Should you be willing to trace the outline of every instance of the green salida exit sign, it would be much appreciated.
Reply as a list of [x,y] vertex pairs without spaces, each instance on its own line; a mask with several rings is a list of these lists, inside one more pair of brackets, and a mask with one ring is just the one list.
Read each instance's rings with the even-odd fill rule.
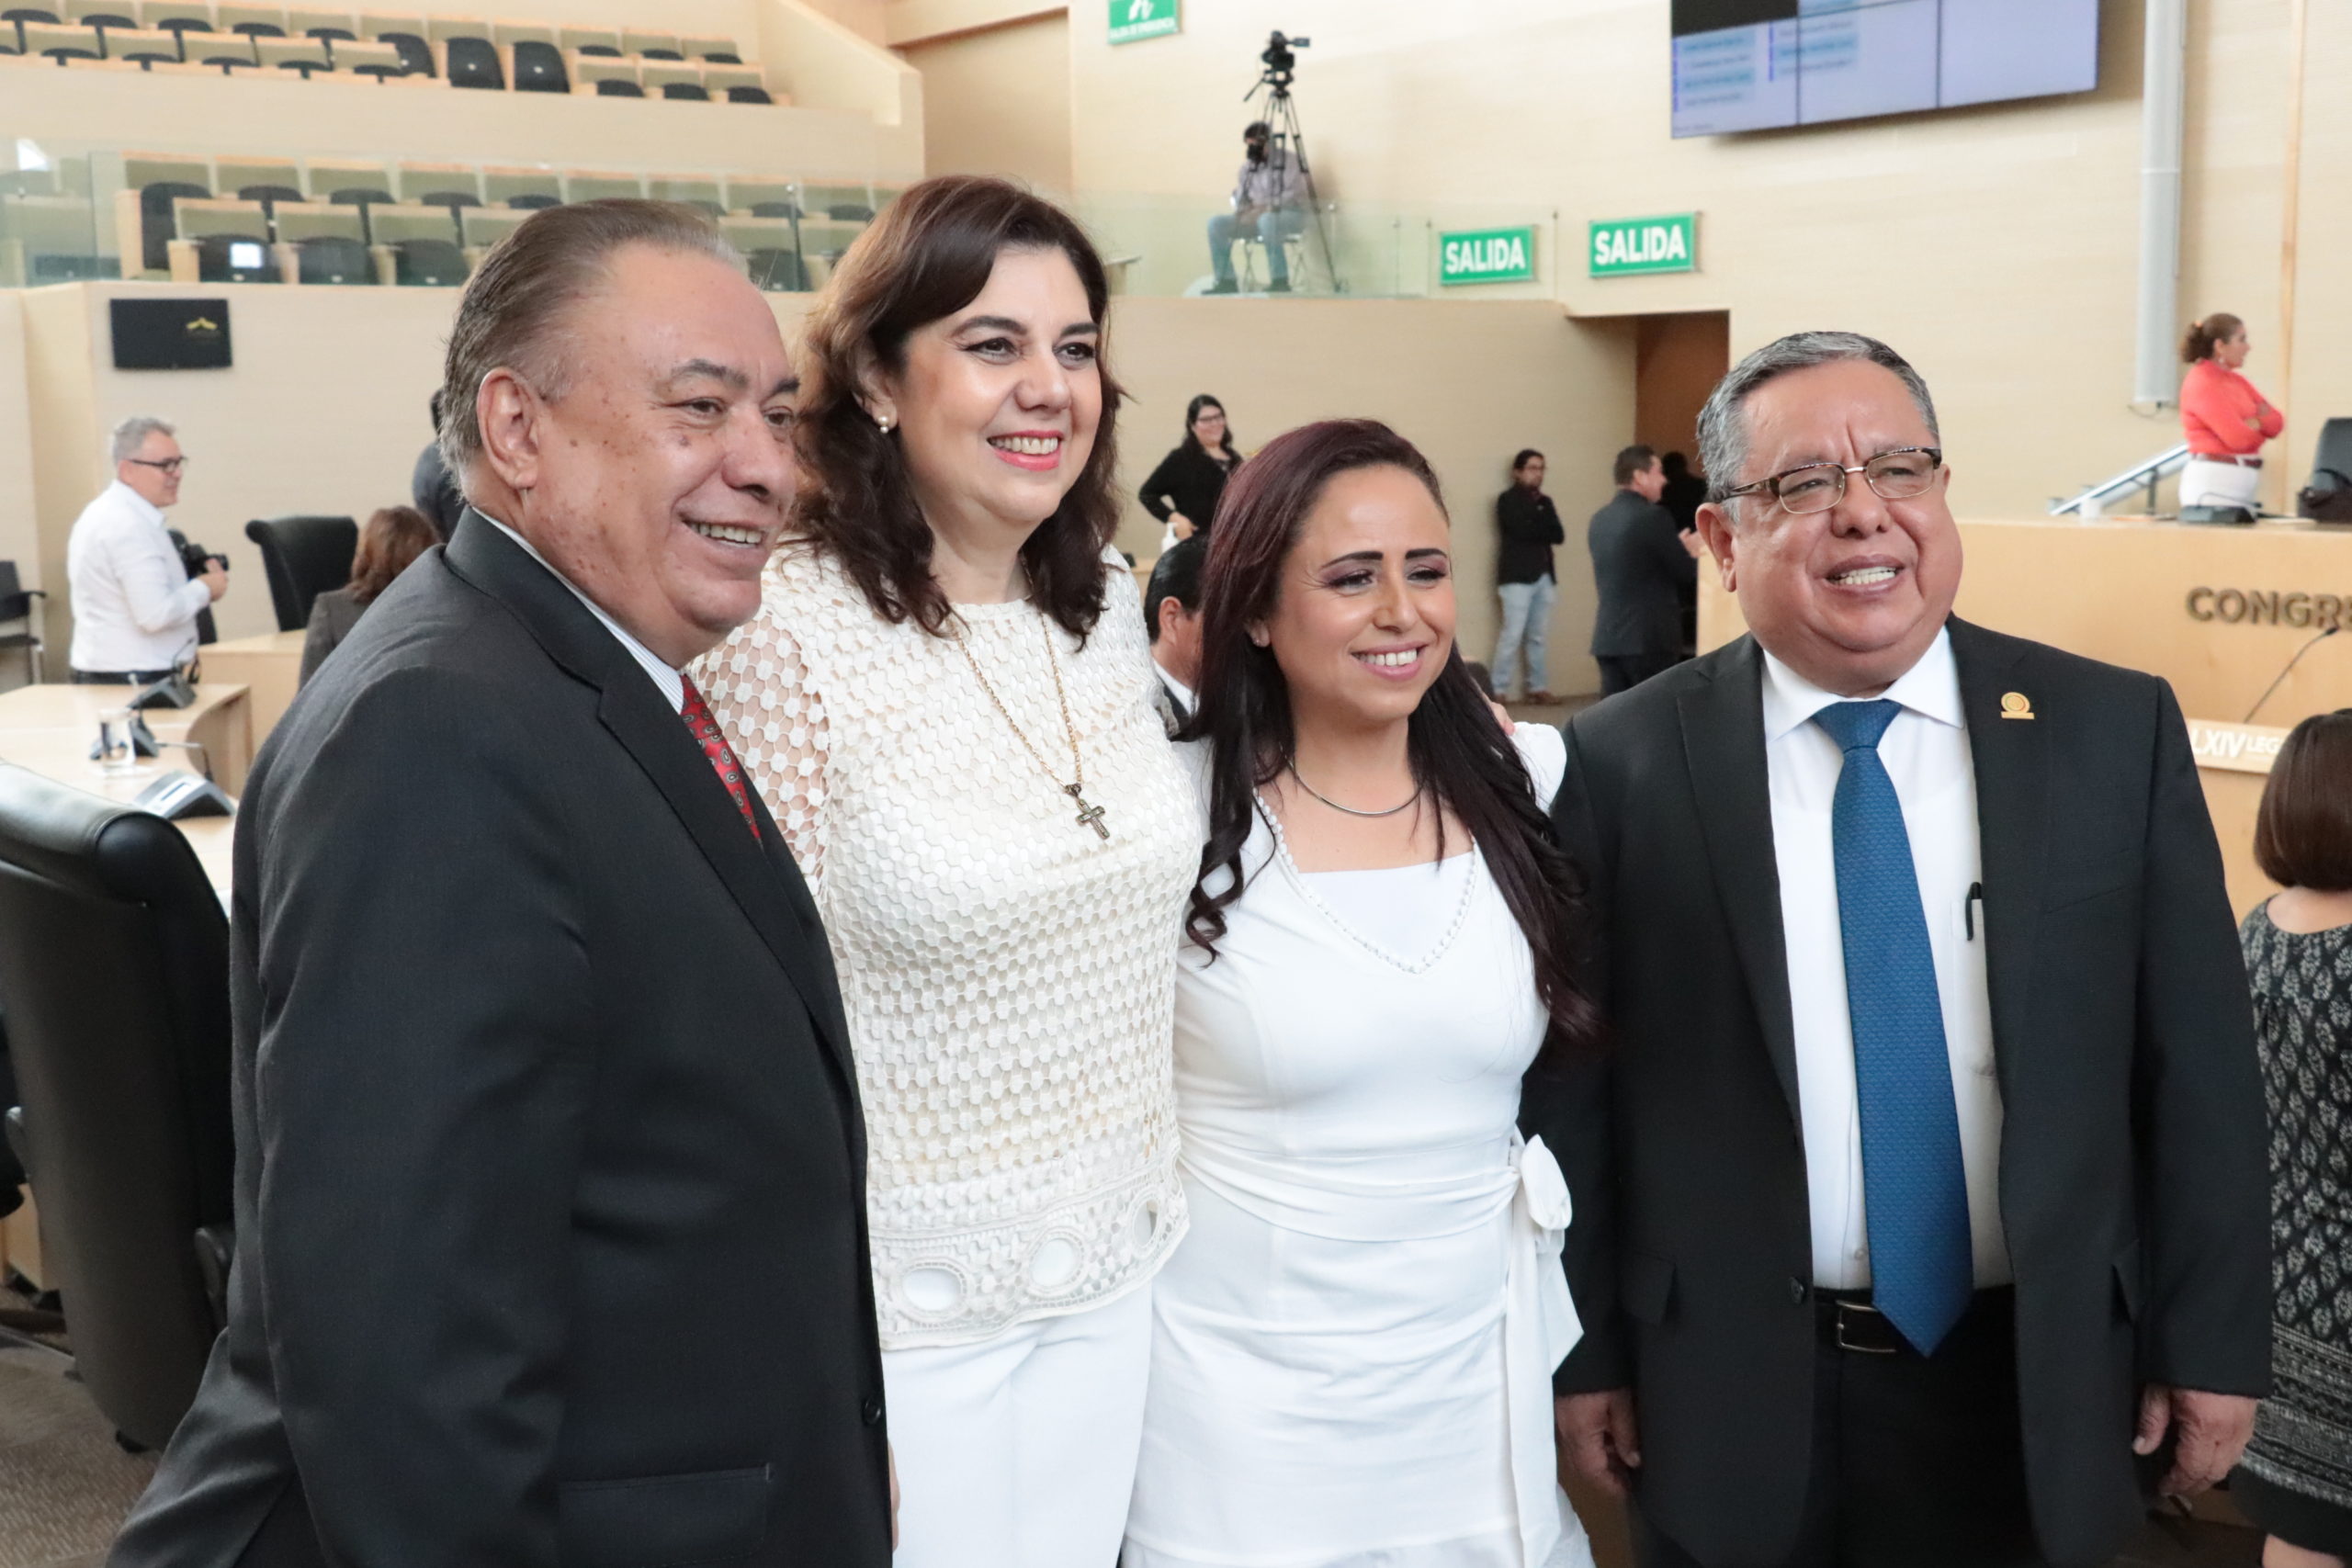
[[1592,221],[1589,228],[1589,276],[1599,277],[1696,270],[1695,213]]
[[1440,233],[1439,282],[1442,287],[1535,280],[1535,230],[1532,227]]
[[1122,44],[1175,33],[1180,30],[1179,0],[1109,0],[1109,42]]

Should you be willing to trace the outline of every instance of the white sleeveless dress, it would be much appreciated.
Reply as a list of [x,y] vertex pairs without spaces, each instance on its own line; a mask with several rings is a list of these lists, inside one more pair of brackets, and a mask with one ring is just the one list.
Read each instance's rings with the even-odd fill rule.
[[[1155,1283],[1155,1340],[1141,1461],[1122,1563],[1144,1568],[1589,1568],[1589,1546],[1556,1483],[1551,1373],[1581,1333],[1559,1263],[1569,1196],[1552,1155],[1516,1132],[1521,1080],[1546,1032],[1525,942],[1477,850],[1400,870],[1301,874],[1263,812],[1242,859],[1247,881],[1214,963],[1188,944],[1179,964],[1175,1045],[1180,1157],[1193,1228]],[[1562,738],[1550,728],[1521,727],[1515,739],[1546,804],[1566,769]]]

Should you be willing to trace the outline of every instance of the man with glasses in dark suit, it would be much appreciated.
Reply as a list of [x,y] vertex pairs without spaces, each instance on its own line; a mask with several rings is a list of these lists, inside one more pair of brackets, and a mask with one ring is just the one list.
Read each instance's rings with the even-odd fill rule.
[[2164,682],[1974,626],[1950,615],[1962,560],[1926,383],[1887,345],[1848,333],[1800,333],[1756,352],[1718,386],[1701,418],[1702,459],[1713,489],[1698,524],[1752,634],[1577,716],[1555,820],[1587,875],[1596,938],[1594,978],[1617,1037],[1612,1055],[1557,1087],[1556,1139],[1576,1197],[1567,1262],[1587,1332],[1557,1377],[1563,1447],[1594,1484],[1630,1492],[1644,1568],[1950,1568],[2105,1562],[2142,1515],[2147,1492],[2188,1495],[2219,1481],[2245,1445],[2268,1375],[2267,1138],[2248,999],[2219,855],[2179,709]]

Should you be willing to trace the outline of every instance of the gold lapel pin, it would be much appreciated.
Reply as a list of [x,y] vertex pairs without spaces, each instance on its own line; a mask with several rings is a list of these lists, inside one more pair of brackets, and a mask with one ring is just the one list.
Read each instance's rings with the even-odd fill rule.
[[2000,698],[2001,716],[2005,719],[2033,720],[2036,716],[2029,698],[2021,693],[2008,691]]

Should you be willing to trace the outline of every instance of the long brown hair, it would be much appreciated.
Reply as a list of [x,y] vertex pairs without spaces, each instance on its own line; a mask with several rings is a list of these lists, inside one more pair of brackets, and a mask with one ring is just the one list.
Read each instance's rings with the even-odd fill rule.
[[[1058,250],[1069,260],[1084,289],[1091,319],[1101,327],[1107,310],[1108,281],[1098,254],[1076,221],[1056,206],[1002,179],[952,175],[921,182],[896,200],[850,248],[807,322],[803,393],[797,439],[802,477],[794,515],[798,532],[842,563],[877,615],[894,624],[910,619],[933,635],[943,634],[951,606],[930,571],[934,536],[920,512],[898,441],[876,426],[860,400],[859,373],[864,356],[892,373],[903,368],[907,341],[915,330],[963,309],[983,291],[1001,254],[1007,250]],[[1105,579],[1102,553],[1117,527],[1115,411],[1123,394],[1099,345],[1095,363],[1103,390],[1101,418],[1088,462],[1055,513],[1033,531],[1019,551],[1034,604],[1081,640],[1102,613]]]
[[368,605],[440,536],[425,515],[412,506],[399,505],[377,510],[360,531],[351,578],[345,587],[356,604]]
[[[1272,649],[1253,643],[1249,628],[1271,616],[1279,596],[1283,566],[1317,500],[1333,479],[1350,471],[1392,466],[1414,476],[1443,510],[1440,482],[1419,451],[1387,426],[1366,419],[1313,423],[1277,436],[1237,471],[1223,491],[1210,535],[1202,600],[1203,642],[1197,708],[1182,739],[1207,739],[1212,749],[1209,833],[1186,924],[1191,938],[1212,955],[1226,931],[1225,909],[1242,894],[1242,852],[1253,830],[1257,792],[1291,763],[1295,739],[1287,688]],[[1596,1050],[1603,1034],[1599,1010],[1574,979],[1581,885],[1539,802],[1516,747],[1496,720],[1456,645],[1408,721],[1408,756],[1416,779],[1471,832],[1531,950],[1538,995],[1550,1019],[1544,1056]],[[1222,870],[1218,891],[1208,884]]]

